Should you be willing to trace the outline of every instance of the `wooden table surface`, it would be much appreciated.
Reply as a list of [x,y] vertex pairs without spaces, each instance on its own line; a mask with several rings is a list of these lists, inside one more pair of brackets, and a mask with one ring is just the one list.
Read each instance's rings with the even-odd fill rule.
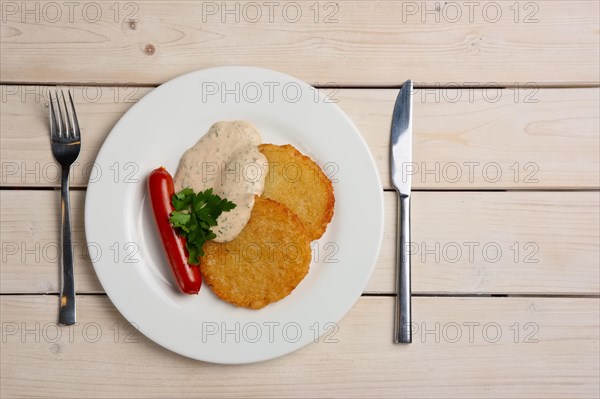
[[[315,1],[277,2],[143,1],[49,2],[0,1],[1,173],[1,397],[368,397],[599,397],[600,261],[600,132],[599,2],[595,1],[510,1],[446,2],[424,1]],[[194,361],[167,351],[136,332],[112,305],[94,273],[86,247],[83,214],[86,186],[96,154],[113,125],[135,102],[158,85],[187,71],[223,65],[250,65],[274,69],[302,79],[330,95],[358,126],[377,162],[384,189],[386,220],[383,247],[374,273],[361,298],[340,322],[336,335],[281,358],[244,366],[223,366]],[[413,319],[416,328],[413,345],[392,345],[394,263],[396,231],[396,197],[389,184],[388,145],[392,106],[401,82],[414,79],[414,160],[419,169],[413,179]],[[78,326],[56,327],[59,283],[59,197],[57,169],[50,150],[47,122],[48,88],[56,84],[72,88],[85,142],[72,174],[72,201],[76,283],[78,294]]]

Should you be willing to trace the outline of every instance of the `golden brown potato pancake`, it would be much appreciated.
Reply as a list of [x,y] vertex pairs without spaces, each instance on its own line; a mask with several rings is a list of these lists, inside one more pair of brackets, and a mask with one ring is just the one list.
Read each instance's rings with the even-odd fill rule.
[[288,295],[302,280],[308,272],[311,259],[310,239],[297,215],[285,206],[272,200],[257,197],[249,222],[235,239],[226,243],[207,242],[203,248],[205,254],[201,259],[201,270],[204,281],[220,299],[237,306],[259,309]]
[[297,214],[304,225],[312,241],[322,236],[333,216],[334,206],[334,193],[332,184],[319,166],[310,158],[300,153],[297,149],[290,145],[261,144],[258,149],[266,156],[269,163],[269,170],[266,178],[264,191],[262,196],[276,201],[284,205]]

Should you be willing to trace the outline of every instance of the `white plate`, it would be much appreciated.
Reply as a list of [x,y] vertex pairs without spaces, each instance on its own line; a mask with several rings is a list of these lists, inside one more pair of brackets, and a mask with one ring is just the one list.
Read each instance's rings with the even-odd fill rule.
[[[338,107],[306,83],[275,71],[245,67],[221,67],[193,72],[169,81],[148,94],[128,111],[113,129],[99,152],[87,191],[85,211],[86,234],[95,270],[107,294],[122,314],[146,336],[171,351],[199,360],[218,363],[248,363],[279,357],[318,339],[326,331],[331,331],[363,292],[376,262],[383,234],[383,192],[373,158],[356,127]],[[258,127],[265,143],[285,144],[290,143],[319,163],[334,182],[335,200],[334,217],[323,237],[313,243],[313,258],[308,275],[289,296],[260,310],[238,308],[219,300],[205,284],[197,296],[180,295],[174,286],[150,211],[146,191],[146,176],[162,164],[173,174],[184,151],[195,143],[218,120],[249,120]]]

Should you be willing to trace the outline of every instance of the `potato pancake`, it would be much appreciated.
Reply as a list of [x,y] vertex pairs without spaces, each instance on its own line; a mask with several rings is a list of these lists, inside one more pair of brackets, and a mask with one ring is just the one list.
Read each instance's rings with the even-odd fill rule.
[[290,145],[261,144],[258,149],[266,156],[269,163],[269,168],[265,183],[265,187],[262,197],[274,200],[286,206],[296,214],[304,225],[308,233],[310,240],[316,240],[322,236],[333,216],[335,198],[332,183],[323,172],[321,168],[310,158],[300,153],[297,149]]
[[257,196],[249,222],[235,239],[226,243],[207,242],[203,248],[205,254],[201,259],[200,267],[204,280],[219,298],[236,306],[259,309],[288,295],[302,280],[308,272],[311,258],[310,238],[298,216],[283,204]]

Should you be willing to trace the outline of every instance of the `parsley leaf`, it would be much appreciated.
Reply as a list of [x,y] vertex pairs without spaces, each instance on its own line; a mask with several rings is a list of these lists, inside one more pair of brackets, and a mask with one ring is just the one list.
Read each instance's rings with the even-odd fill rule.
[[188,213],[183,212],[179,211],[173,211],[169,220],[171,224],[175,227],[183,227],[190,221],[191,215]]
[[194,193],[192,189],[188,187],[175,194],[172,198],[172,202],[174,207],[176,211],[181,211],[188,208],[194,199]]
[[171,213],[169,221],[175,229],[177,233],[186,239],[186,246],[189,256],[188,263],[194,265],[199,264],[199,257],[204,255],[202,248],[205,242],[216,238],[216,234],[210,228],[217,226],[217,219],[224,212],[228,212],[236,207],[236,204],[213,194],[213,188],[195,194],[192,188],[187,187],[172,196],[172,203],[175,210]]

